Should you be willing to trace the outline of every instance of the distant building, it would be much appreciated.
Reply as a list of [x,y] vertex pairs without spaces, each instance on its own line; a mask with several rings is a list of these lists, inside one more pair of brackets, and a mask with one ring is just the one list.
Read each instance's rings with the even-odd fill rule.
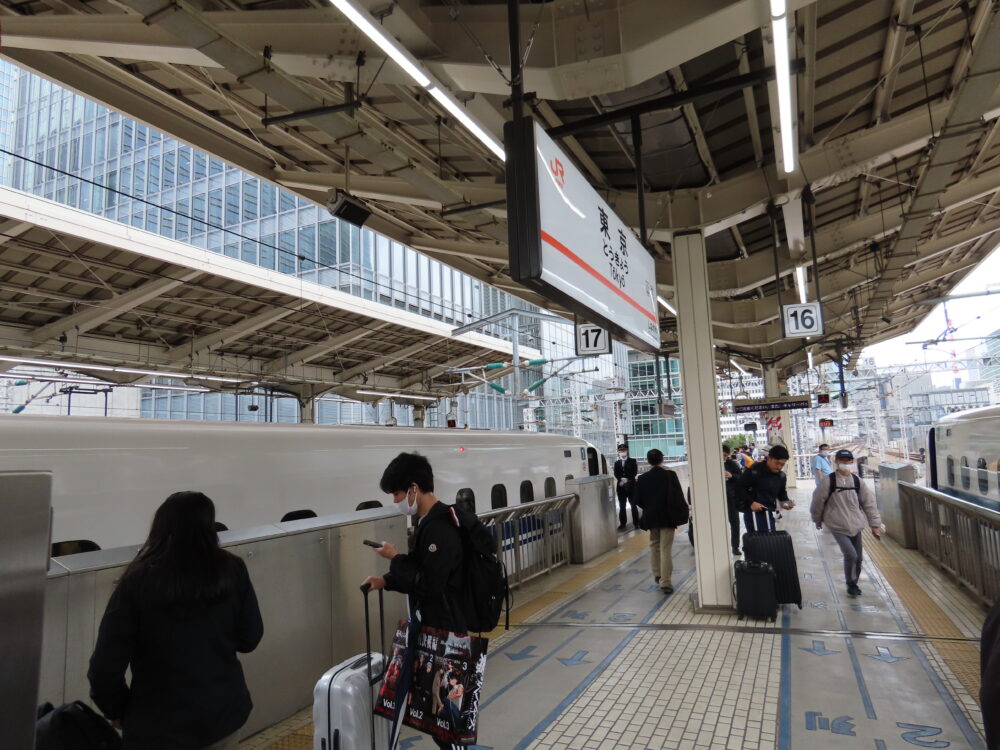
[[981,372],[981,379],[987,383],[991,394],[991,403],[1000,405],[1000,328],[990,334],[986,339],[983,346],[984,352],[984,362]]

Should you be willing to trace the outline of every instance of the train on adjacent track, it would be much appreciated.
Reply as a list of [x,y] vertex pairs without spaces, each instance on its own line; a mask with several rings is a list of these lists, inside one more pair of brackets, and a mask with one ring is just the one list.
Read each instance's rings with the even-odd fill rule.
[[941,492],[990,509],[1000,511],[1000,406],[990,406],[946,415],[928,433],[928,486]]
[[0,471],[44,470],[52,472],[53,541],[88,539],[103,548],[138,544],[146,537],[154,509],[173,491],[192,489],[204,492],[216,503],[218,520],[233,529],[279,522],[288,511],[309,510],[321,515],[354,511],[362,504],[389,501],[377,486],[385,466],[401,451],[415,451],[427,456],[435,472],[435,494],[444,502],[458,502],[479,512],[563,494],[568,479],[607,472],[606,460],[592,445],[576,437],[548,434],[370,426],[228,423],[104,418],[0,415]]

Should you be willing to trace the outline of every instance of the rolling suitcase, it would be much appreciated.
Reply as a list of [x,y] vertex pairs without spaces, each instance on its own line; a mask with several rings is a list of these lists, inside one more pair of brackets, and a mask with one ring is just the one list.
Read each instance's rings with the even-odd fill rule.
[[735,563],[735,585],[738,619],[746,617],[765,618],[774,621],[777,615],[778,603],[775,591],[775,574],[771,564],[760,562],[749,562],[740,560]]
[[754,531],[745,533],[743,537],[743,550],[746,560],[769,563],[775,571],[777,601],[781,604],[795,604],[802,609],[802,598],[793,543],[787,531]]
[[315,686],[313,709],[314,739],[313,750],[389,750],[389,722],[373,713],[373,699],[386,670],[383,597],[379,590],[379,625],[382,636],[382,653],[372,654],[367,593],[365,591],[365,622],[367,651],[343,662],[324,673]]

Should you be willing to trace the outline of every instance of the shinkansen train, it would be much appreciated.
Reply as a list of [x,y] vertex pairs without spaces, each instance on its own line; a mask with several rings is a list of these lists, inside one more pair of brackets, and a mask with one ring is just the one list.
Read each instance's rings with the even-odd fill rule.
[[937,490],[994,510],[1000,510],[1000,406],[991,406],[956,413],[946,416],[928,433],[928,485]]
[[103,548],[140,544],[146,537],[154,509],[172,492],[189,489],[205,492],[216,503],[218,520],[233,529],[278,522],[289,511],[310,510],[319,515],[352,511],[365,503],[391,501],[377,487],[385,466],[401,451],[417,451],[428,457],[434,470],[436,496],[446,502],[458,502],[479,512],[562,494],[567,479],[607,472],[604,457],[584,440],[559,435],[400,427],[248,424],[50,416],[0,415],[0,470],[47,470],[52,472],[53,541],[88,539]]

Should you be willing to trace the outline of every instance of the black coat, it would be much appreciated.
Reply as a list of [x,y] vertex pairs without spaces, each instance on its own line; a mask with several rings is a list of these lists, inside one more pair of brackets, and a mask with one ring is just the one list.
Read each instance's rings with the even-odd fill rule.
[[613,471],[616,481],[624,478],[629,481],[624,485],[620,485],[616,482],[616,488],[631,492],[634,488],[638,471],[638,465],[636,459],[630,457],[624,460],[618,459],[614,462]]
[[644,511],[639,525],[644,529],[663,528],[674,528],[684,525],[688,520],[689,513],[683,490],[675,472],[660,466],[655,466],[637,479],[634,503]]
[[[244,561],[228,554],[234,584],[231,591],[218,602],[193,605],[169,606],[152,597],[141,573],[124,578],[112,594],[101,623],[88,674],[93,701],[108,719],[123,721],[124,747],[145,750],[199,750],[237,731],[247,719],[253,706],[237,654],[253,651],[263,636],[263,625],[255,593]],[[132,673],[131,685],[125,683],[125,671],[130,665]]]
[[757,502],[763,505],[767,510],[776,511],[779,503],[785,503],[789,501],[786,488],[786,475],[782,472],[774,473],[767,468],[766,461],[762,461],[743,471],[737,482],[738,502],[741,510],[749,511],[751,503]]
[[410,542],[410,552],[396,555],[390,562],[390,571],[385,575],[386,589],[409,594],[411,609],[420,609],[423,625],[459,632],[465,632],[464,612],[467,604],[467,595],[462,586],[462,572],[463,550],[461,533],[452,514],[453,508],[439,501],[419,522]]
[[980,701],[986,738],[987,750],[1000,750],[1000,603],[996,603],[988,614],[984,623],[981,641],[981,680]]
[[730,459],[724,462],[724,471],[728,472],[732,475],[725,479],[726,496],[729,503],[735,506],[738,504],[738,497],[737,484],[743,470],[737,461]]

